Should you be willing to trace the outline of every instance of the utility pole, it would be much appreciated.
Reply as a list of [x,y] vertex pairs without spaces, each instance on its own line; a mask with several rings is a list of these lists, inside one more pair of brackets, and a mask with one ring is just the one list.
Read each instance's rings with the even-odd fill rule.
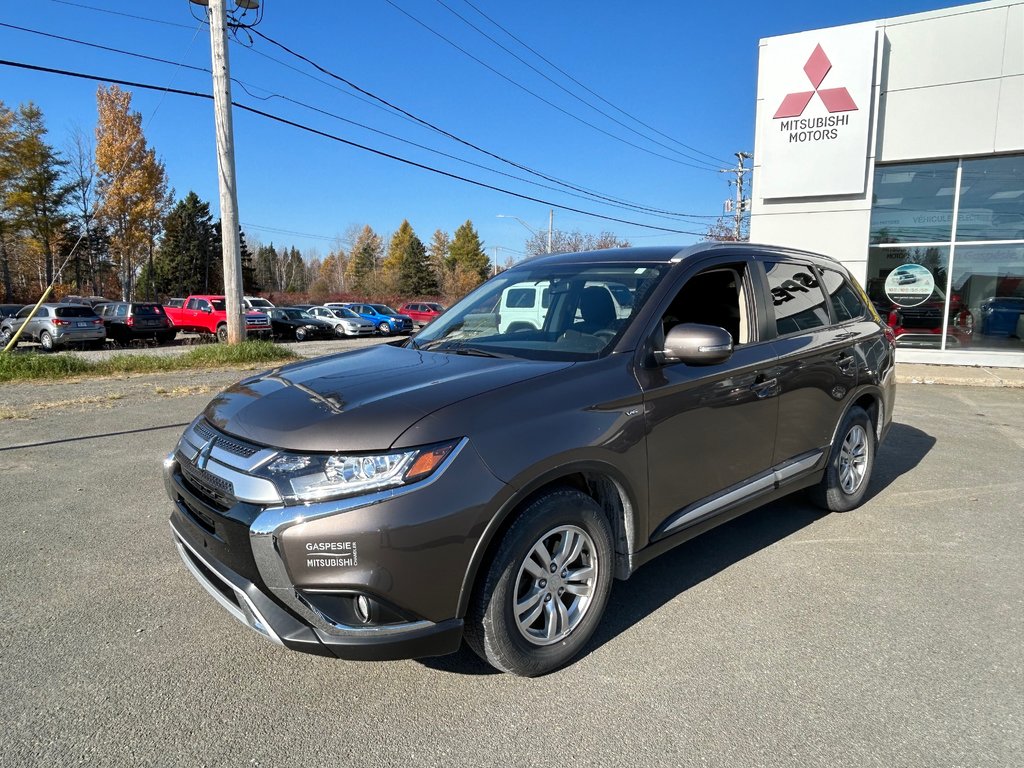
[[[741,227],[743,216],[749,206],[749,200],[744,197],[744,175],[752,170],[744,167],[744,160],[754,157],[751,153],[741,151],[734,153],[738,160],[737,167],[730,169],[719,169],[723,173],[731,173],[736,175],[735,186],[736,190],[735,201],[733,206],[734,224],[733,232],[735,240],[739,241],[741,237]],[[734,183],[730,179],[730,184]]]
[[231,86],[228,47],[227,18],[225,0],[208,0],[210,27],[217,155],[224,283],[229,344],[237,344],[245,339],[245,327],[242,306],[243,294],[237,194],[234,154]]

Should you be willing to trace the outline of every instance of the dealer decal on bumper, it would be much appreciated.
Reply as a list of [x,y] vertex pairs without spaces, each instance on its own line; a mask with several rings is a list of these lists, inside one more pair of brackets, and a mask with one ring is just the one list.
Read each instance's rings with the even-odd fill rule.
[[335,541],[333,542],[310,542],[305,545],[307,551],[306,558],[306,567],[311,568],[351,567],[358,565],[357,544],[353,541]]

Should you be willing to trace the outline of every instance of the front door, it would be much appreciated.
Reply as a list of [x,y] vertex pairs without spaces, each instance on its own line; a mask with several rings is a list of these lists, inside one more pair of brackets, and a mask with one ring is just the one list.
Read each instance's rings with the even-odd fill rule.
[[734,352],[727,362],[709,366],[667,365],[642,367],[639,379],[644,392],[648,439],[650,502],[649,528],[656,536],[680,531],[721,507],[715,503],[704,504],[731,491],[730,498],[757,493],[771,469],[778,415],[778,387],[768,374],[776,354],[770,342],[756,339],[757,303],[746,262],[734,262],[706,268],[686,281],[662,315],[662,327],[655,330],[657,336],[681,321],[724,327],[734,336]]

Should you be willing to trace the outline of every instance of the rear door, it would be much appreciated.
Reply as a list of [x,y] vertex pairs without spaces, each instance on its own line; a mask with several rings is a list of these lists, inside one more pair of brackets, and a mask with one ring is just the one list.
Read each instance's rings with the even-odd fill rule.
[[791,461],[812,462],[830,445],[834,431],[848,401],[848,395],[856,388],[860,366],[856,353],[856,338],[864,331],[856,326],[865,319],[846,318],[843,322],[834,322],[831,298],[822,285],[823,280],[835,291],[842,285],[842,274],[832,269],[824,277],[819,268],[809,261],[769,254],[761,262],[771,301],[771,330],[777,335],[772,344],[779,359],[770,374],[779,382],[779,428],[773,461],[776,465]]

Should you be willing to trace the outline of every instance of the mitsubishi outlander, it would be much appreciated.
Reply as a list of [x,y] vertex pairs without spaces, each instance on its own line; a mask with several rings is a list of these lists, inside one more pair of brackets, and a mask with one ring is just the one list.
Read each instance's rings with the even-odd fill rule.
[[[894,400],[894,337],[845,267],[824,256],[759,245],[705,243],[685,248],[653,247],[541,256],[491,278],[410,339],[283,366],[242,380],[215,397],[185,432],[164,465],[174,545],[193,576],[234,617],[271,640],[292,649],[350,659],[412,658],[453,653],[464,642],[497,669],[531,677],[566,665],[585,647],[602,617],[613,585],[656,556],[744,512],[801,489],[828,510],[845,511],[860,505],[869,484],[877,446],[889,429]],[[506,324],[501,316],[503,291],[521,285],[543,286],[548,298],[537,327]]]

